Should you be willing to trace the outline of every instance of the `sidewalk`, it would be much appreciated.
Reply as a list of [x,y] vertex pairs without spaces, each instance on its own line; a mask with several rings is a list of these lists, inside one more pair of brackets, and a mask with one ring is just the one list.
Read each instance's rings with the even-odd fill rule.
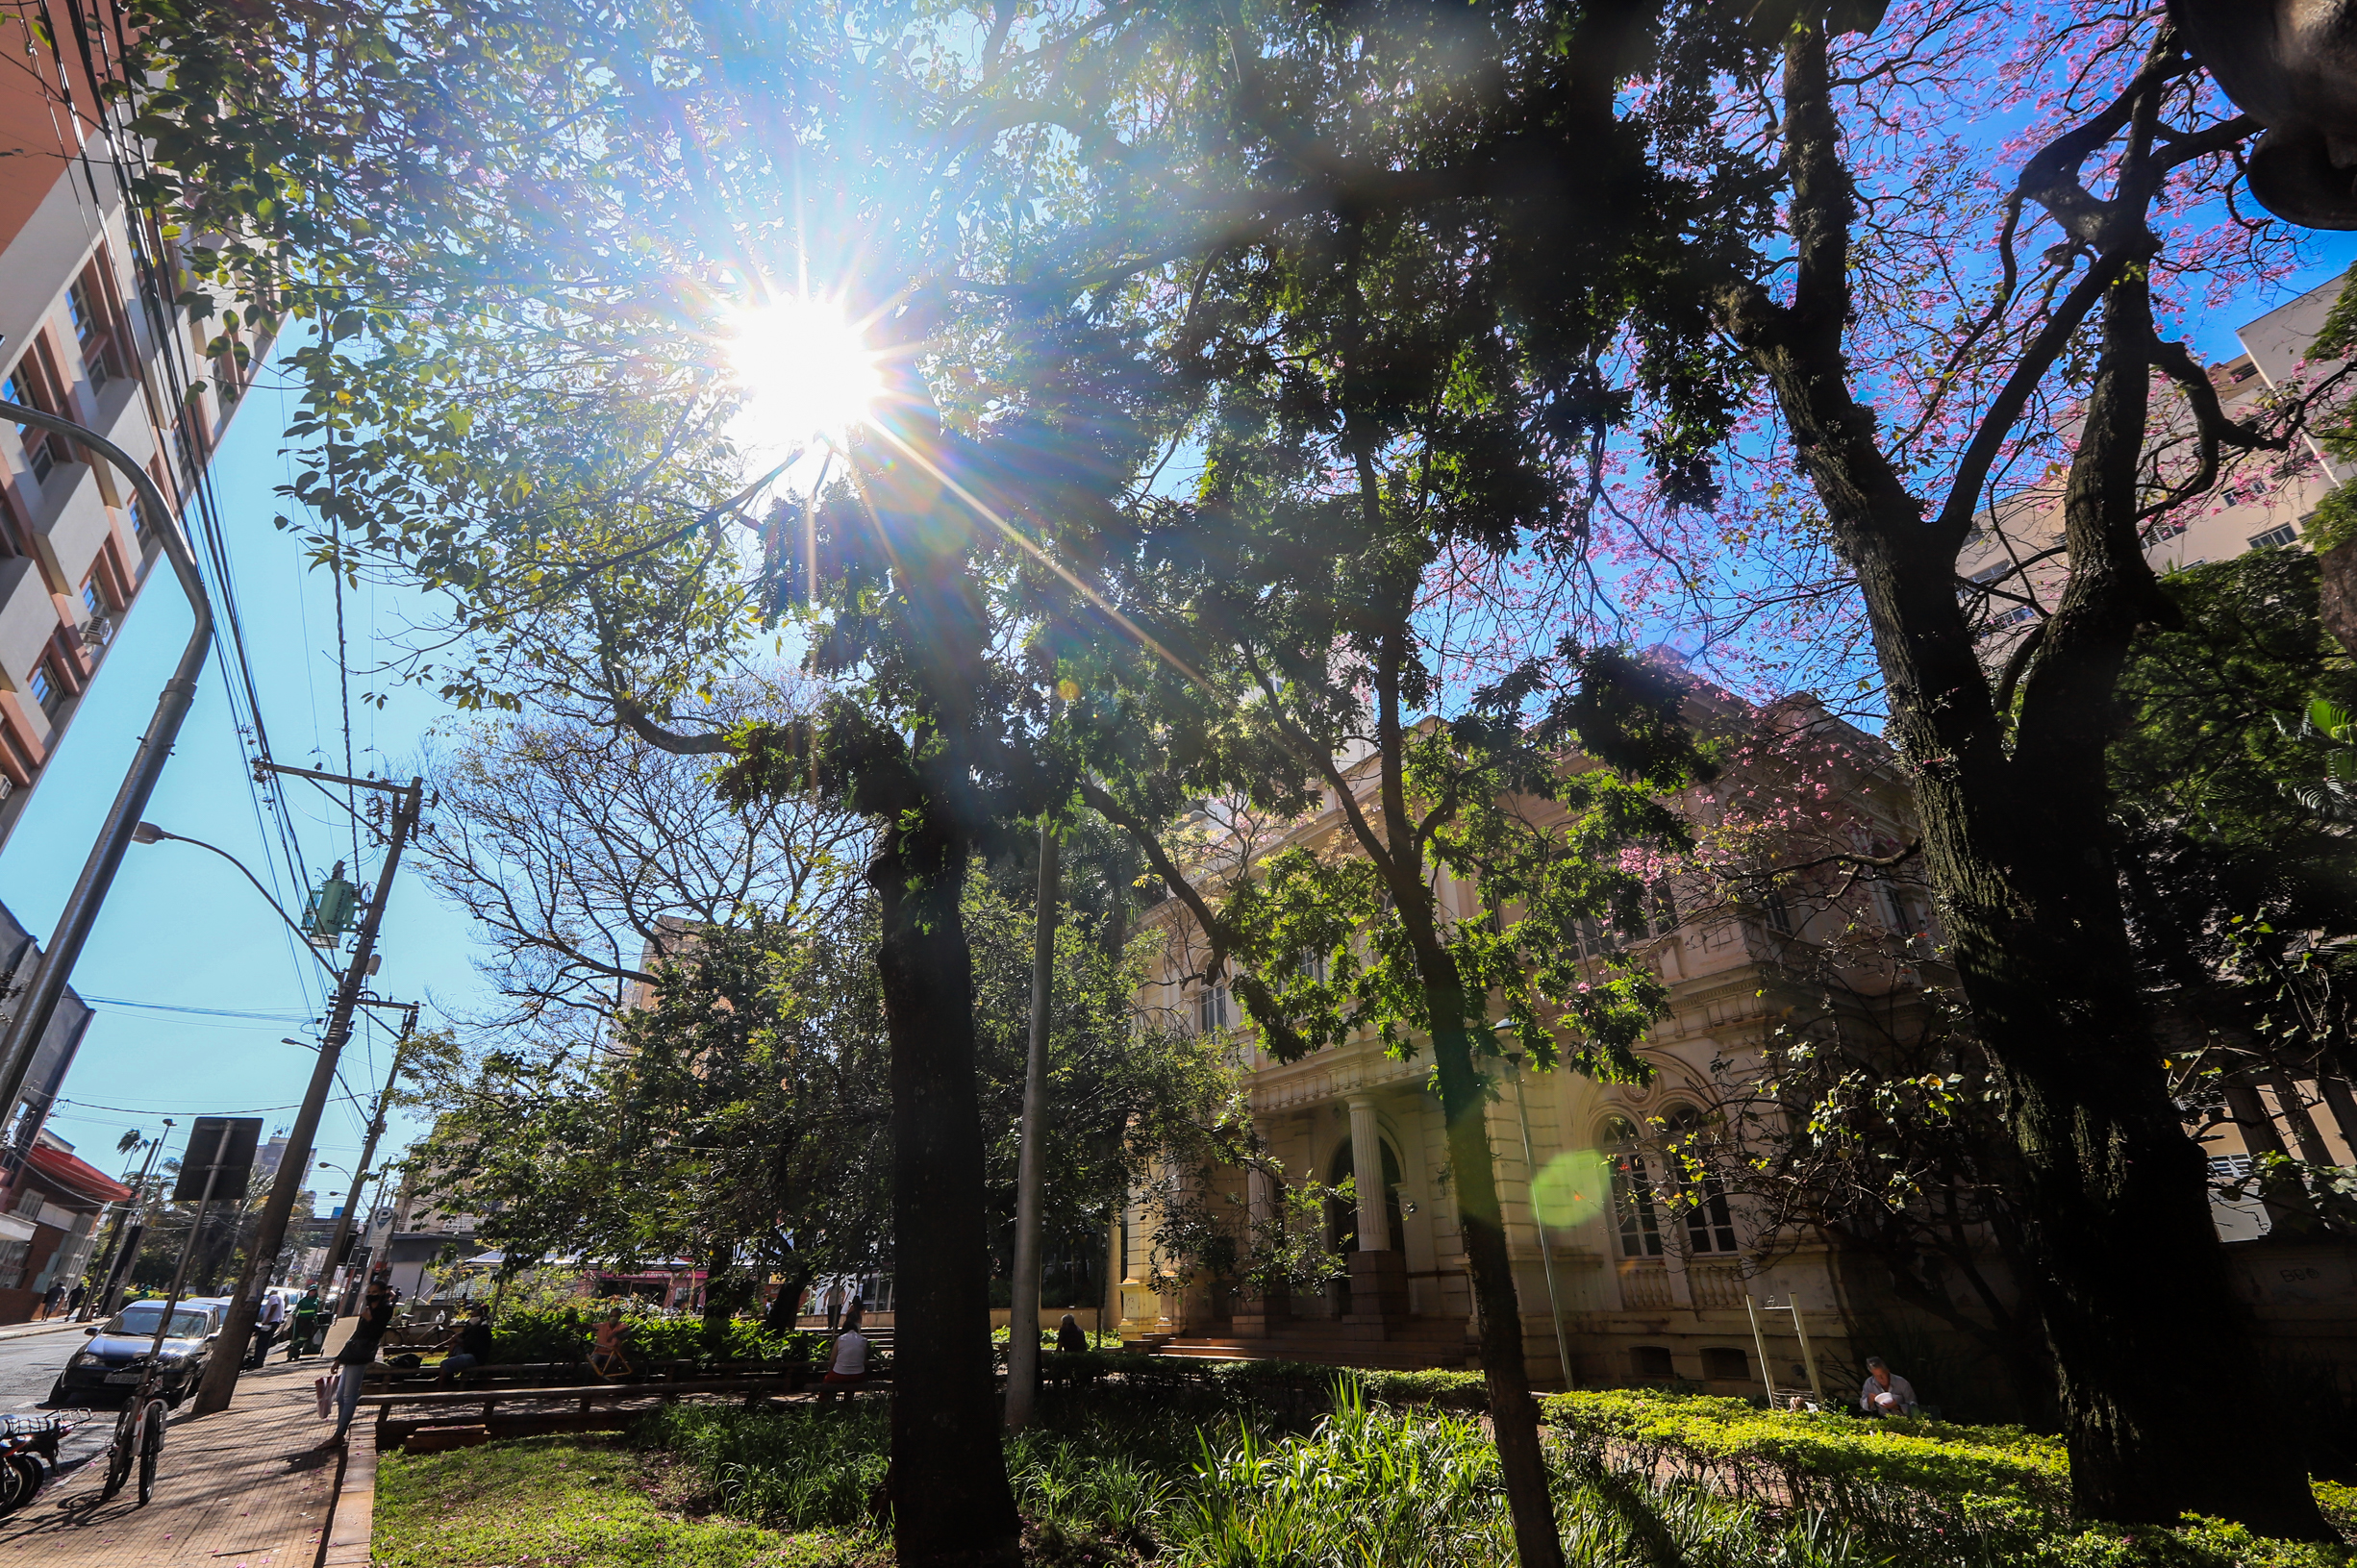
[[78,1323],[68,1318],[61,1317],[45,1321],[0,1326],[0,1341],[65,1331],[95,1327],[94,1323],[88,1324]]
[[0,1568],[38,1564],[43,1568],[313,1568],[338,1480],[337,1456],[314,1451],[332,1426],[316,1418],[313,1381],[324,1368],[317,1359],[243,1374],[230,1408],[200,1420],[176,1412],[168,1426],[152,1504],[138,1505],[136,1479],[105,1506],[96,1501],[105,1471],[103,1457],[52,1483],[24,1512],[0,1521]]

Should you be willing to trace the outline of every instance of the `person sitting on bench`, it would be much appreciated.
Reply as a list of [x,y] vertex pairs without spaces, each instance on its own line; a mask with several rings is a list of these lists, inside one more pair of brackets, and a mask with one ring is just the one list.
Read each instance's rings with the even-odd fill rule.
[[473,1305],[467,1310],[467,1315],[438,1348],[447,1353],[440,1365],[439,1384],[447,1384],[454,1376],[469,1369],[489,1364],[492,1358],[492,1331],[485,1306]]
[[629,1331],[623,1320],[622,1308],[615,1305],[594,1330],[589,1363],[592,1371],[602,1378],[617,1381],[631,1376],[635,1369],[626,1353],[625,1342]]
[[822,1406],[832,1405],[840,1391],[847,1402],[856,1391],[865,1386],[869,1342],[859,1331],[860,1315],[856,1306],[845,1319],[843,1329],[836,1340],[833,1362],[822,1382],[816,1403]]

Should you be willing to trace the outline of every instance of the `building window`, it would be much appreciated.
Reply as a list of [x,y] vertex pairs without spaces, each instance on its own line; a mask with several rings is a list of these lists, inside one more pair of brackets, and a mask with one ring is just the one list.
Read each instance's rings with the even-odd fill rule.
[[134,537],[143,544],[148,540],[149,525],[144,515],[141,498],[135,491],[128,500],[125,507]]
[[1762,896],[1760,907],[1764,920],[1774,931],[1790,936],[1795,931],[1790,905],[1781,888],[1771,884]]
[[1212,985],[1204,988],[1196,997],[1197,1033],[1207,1033],[1227,1028],[1229,1021],[1226,990],[1223,986]]
[[1625,1120],[1617,1120],[1608,1127],[1605,1141],[1610,1163],[1613,1208],[1622,1257],[1632,1258],[1657,1258],[1665,1256],[1649,1172],[1643,1155],[1638,1150],[1636,1129]]
[[1993,616],[1991,622],[1993,628],[2001,629],[2015,626],[2035,618],[2038,612],[2033,606],[2022,605]]
[[1750,1378],[1747,1356],[1742,1349],[1729,1347],[1706,1347],[1701,1351],[1704,1378],[1710,1381],[1747,1381]]
[[59,689],[45,663],[35,666],[30,676],[29,688],[40,709],[45,715],[54,715],[59,700]]
[[81,588],[81,598],[88,613],[93,617],[103,616],[106,607],[94,577],[86,580]]
[[1689,1107],[1672,1109],[1664,1121],[1672,1137],[1672,1155],[1678,1173],[1678,1202],[1684,1220],[1691,1254],[1732,1254],[1738,1250],[1737,1235],[1722,1180],[1705,1168],[1697,1175],[1692,1174],[1700,1159],[1685,1157],[1681,1145],[1696,1145],[1696,1156],[1705,1125],[1699,1112]]
[[2294,544],[2298,537],[2298,531],[2295,525],[2288,523],[2248,537],[2247,543],[2251,549],[2280,548]]
[[1674,1379],[1675,1375],[1672,1353],[1667,1346],[1633,1346],[1630,1352],[1632,1375],[1640,1381],[1668,1381]]
[[[30,466],[37,481],[45,481],[54,469],[56,461],[49,434],[27,424],[18,424],[16,428]],[[47,411],[45,403],[32,379],[20,369],[0,380],[0,400]]]

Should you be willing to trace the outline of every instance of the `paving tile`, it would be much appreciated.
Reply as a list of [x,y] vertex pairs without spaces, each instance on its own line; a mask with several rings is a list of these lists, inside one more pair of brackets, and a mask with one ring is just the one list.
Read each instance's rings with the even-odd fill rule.
[[229,1409],[201,1419],[177,1412],[168,1425],[152,1503],[139,1506],[134,1483],[107,1504],[97,1502],[105,1468],[102,1456],[44,1490],[29,1508],[0,1522],[0,1568],[34,1564],[48,1568],[313,1568],[339,1475],[337,1455],[315,1447],[333,1428],[316,1418],[313,1382],[318,1364],[277,1365],[244,1375]]

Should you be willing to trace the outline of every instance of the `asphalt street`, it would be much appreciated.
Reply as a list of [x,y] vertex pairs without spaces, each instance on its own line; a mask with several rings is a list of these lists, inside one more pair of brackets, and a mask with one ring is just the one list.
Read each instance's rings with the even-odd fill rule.
[[[51,1387],[69,1357],[86,1343],[86,1336],[76,1328],[53,1332],[0,1338],[0,1414],[32,1414],[43,1412]],[[61,1448],[62,1469],[67,1471],[104,1451],[111,1435],[113,1412],[55,1411],[80,1423]]]

